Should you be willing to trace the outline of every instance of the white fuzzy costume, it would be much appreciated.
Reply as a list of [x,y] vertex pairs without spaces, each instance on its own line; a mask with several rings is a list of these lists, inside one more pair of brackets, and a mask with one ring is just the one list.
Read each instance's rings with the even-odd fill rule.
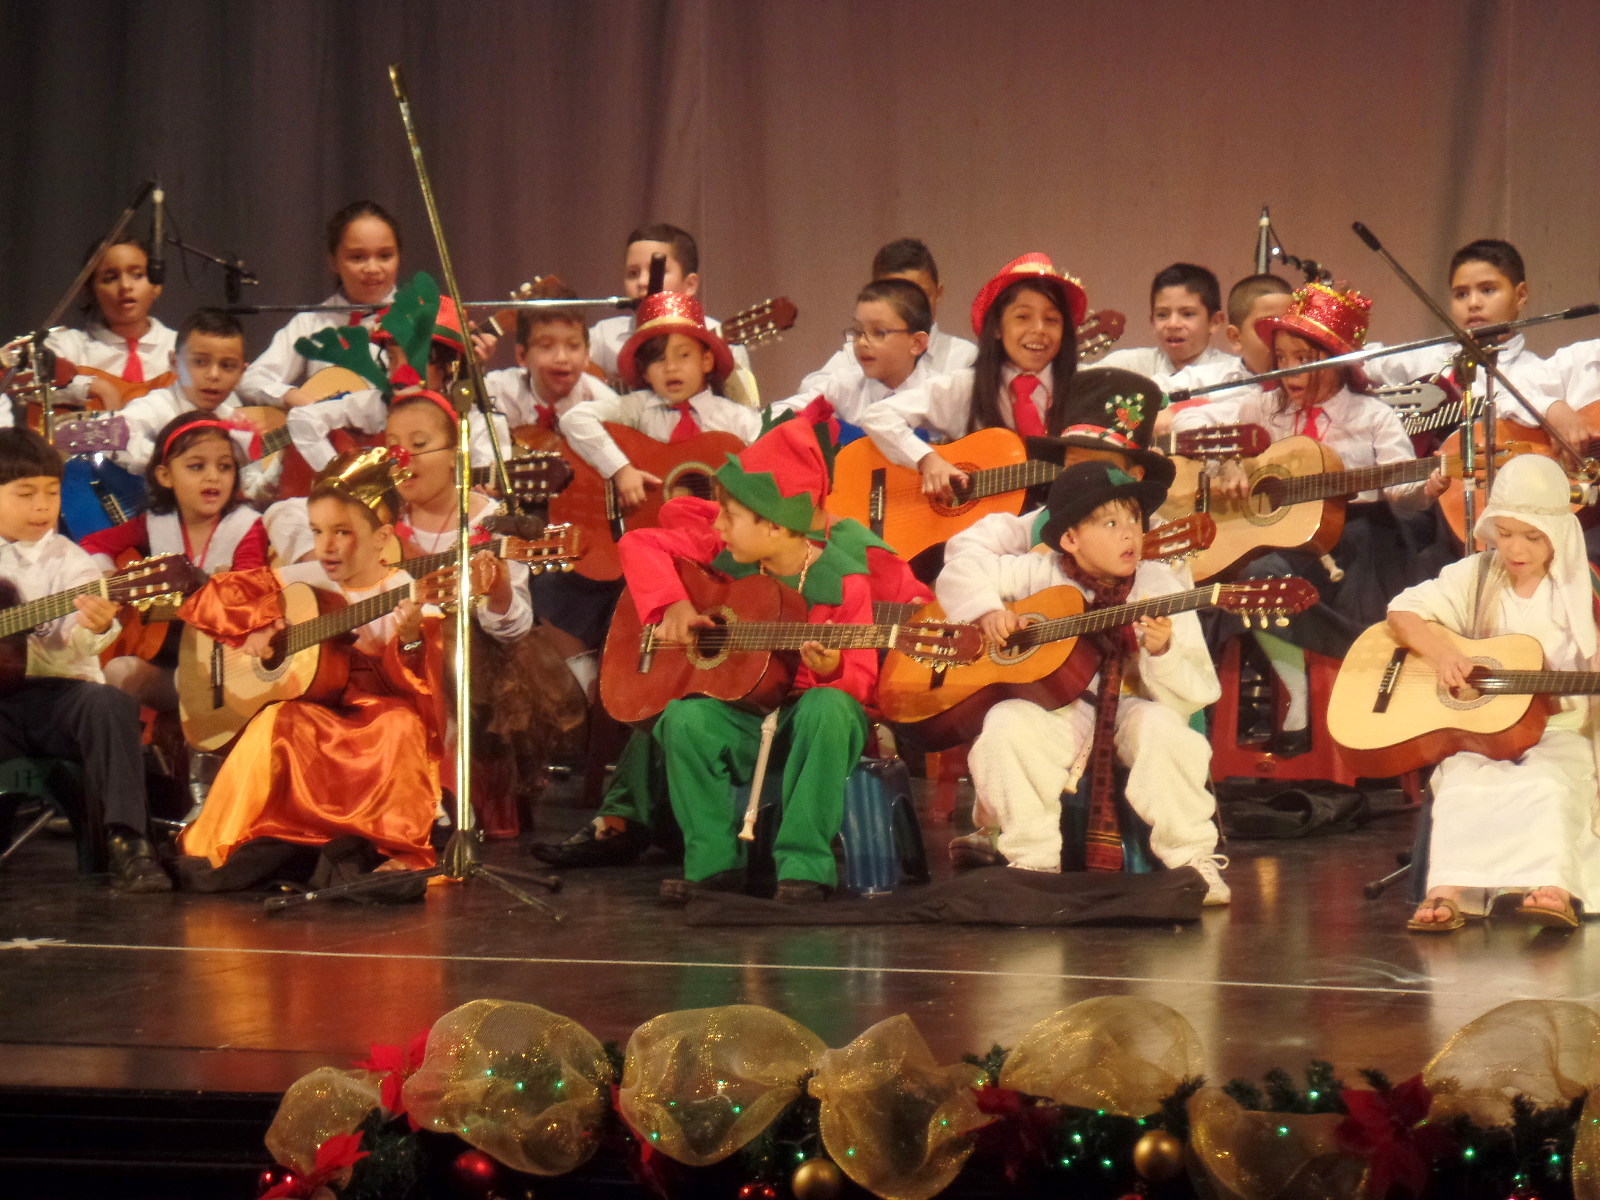
[[[1491,889],[1562,888],[1587,905],[1600,898],[1600,837],[1595,836],[1596,754],[1594,707],[1585,697],[1566,697],[1535,746],[1515,761],[1492,760],[1475,753],[1461,752],[1441,762],[1434,775],[1428,885]],[[1512,459],[1498,472],[1488,505],[1477,526],[1478,535],[1492,542],[1496,517],[1511,518],[1536,528],[1550,540],[1555,550],[1548,574],[1531,597],[1517,597],[1493,549],[1446,567],[1437,578],[1404,591],[1391,602],[1390,611],[1408,611],[1471,638],[1516,633],[1533,635],[1543,647],[1546,670],[1600,670],[1592,589],[1581,528],[1569,511],[1567,477],[1553,460],[1529,454]],[[1478,911],[1486,896],[1466,896],[1462,911]]]
[[[1206,788],[1210,759],[1209,742],[1188,726],[1188,715],[1217,700],[1221,691],[1194,612],[1172,616],[1172,638],[1164,654],[1153,657],[1142,649],[1127,665],[1115,726],[1118,761],[1130,768],[1126,794],[1130,806],[1151,827],[1150,850],[1168,867],[1182,866],[1216,851],[1215,801]],[[989,711],[967,757],[979,799],[1000,825],[999,849],[1015,867],[1045,871],[1061,869],[1061,793],[1082,775],[1093,734],[1093,701],[1082,698],[1053,712],[1026,700],[1004,700]],[[1036,518],[1000,514],[986,518],[950,540],[935,592],[950,619],[967,622],[1046,588],[1079,585],[1063,571],[1059,554],[1031,550]],[[1139,564],[1129,602],[1185,590],[1172,571],[1159,563]]]

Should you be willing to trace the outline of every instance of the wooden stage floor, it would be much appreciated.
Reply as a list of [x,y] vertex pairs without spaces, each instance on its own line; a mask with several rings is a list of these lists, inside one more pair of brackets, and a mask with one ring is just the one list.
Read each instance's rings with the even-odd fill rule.
[[[269,918],[256,898],[190,896],[123,898],[73,876],[70,843],[36,838],[0,875],[0,1086],[277,1092],[308,1069],[363,1058],[371,1042],[401,1043],[458,1003],[484,996],[529,1001],[575,1018],[602,1039],[624,1041],[636,1025],[663,1010],[741,1002],[767,1005],[790,1014],[837,1047],[883,1017],[907,1012],[944,1060],[1013,1041],[1035,1021],[1084,997],[1125,992],[1156,998],[1183,1012],[1200,1032],[1214,1081],[1325,1057],[1347,1075],[1366,1065],[1407,1077],[1460,1025],[1501,1002],[1530,997],[1589,1000],[1600,993],[1600,930],[1561,935],[1507,922],[1434,938],[1405,933],[1403,887],[1369,903],[1360,885],[1392,867],[1394,851],[1409,844],[1413,817],[1400,814],[1356,832],[1284,842],[1236,842],[1231,848],[1234,903],[1191,925],[1150,928],[1013,929],[926,927],[691,928],[652,901],[658,881],[674,869],[663,860],[621,870],[566,872],[559,925],[486,885],[434,887],[425,903],[402,907],[324,906]],[[551,802],[540,812],[541,833],[563,835],[579,822],[578,810]],[[490,860],[533,866],[520,842],[491,845]],[[939,873],[947,826],[924,823]]]

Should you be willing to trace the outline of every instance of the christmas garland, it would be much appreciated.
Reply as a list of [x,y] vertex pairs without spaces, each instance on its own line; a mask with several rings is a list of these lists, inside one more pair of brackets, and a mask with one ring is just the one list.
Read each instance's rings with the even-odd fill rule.
[[1044,1021],[1015,1046],[940,1067],[903,1016],[874,1027],[844,1050],[829,1050],[783,1015],[747,1006],[666,1014],[638,1029],[625,1052],[534,1006],[481,1000],[454,1011],[406,1047],[378,1046],[350,1071],[314,1071],[287,1092],[267,1142],[283,1165],[262,1175],[260,1196],[355,1200],[532,1197],[551,1175],[614,1179],[623,1172],[660,1197],[826,1200],[861,1186],[890,1200],[922,1200],[935,1194],[1022,1194],[1099,1198],[1412,1196],[1474,1199],[1600,1197],[1600,1098],[1592,1109],[1577,1080],[1600,1066],[1600,1014],[1565,1002],[1519,1001],[1491,1012],[1460,1031],[1422,1074],[1395,1085],[1377,1071],[1362,1071],[1365,1087],[1348,1087],[1326,1062],[1312,1062],[1298,1083],[1282,1070],[1216,1090],[1193,1072],[1173,1082],[1170,1073],[1197,1061],[1198,1042],[1181,1016],[1154,1002],[1114,996],[1085,1002]]

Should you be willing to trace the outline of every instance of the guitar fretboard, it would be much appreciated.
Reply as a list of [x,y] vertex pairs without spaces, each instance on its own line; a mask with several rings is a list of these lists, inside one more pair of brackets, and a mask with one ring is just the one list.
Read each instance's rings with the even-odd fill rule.
[[272,640],[283,656],[291,656],[330,638],[350,632],[389,613],[412,592],[413,585],[408,583],[355,602],[341,608],[290,626]]
[[1367,491],[1426,479],[1440,465],[1436,459],[1428,458],[1409,461],[1287,478],[1267,478],[1253,487],[1253,493],[1267,497],[1280,507],[1335,497],[1355,495]]
[[1600,695],[1600,672],[1588,671],[1515,671],[1492,670],[1473,673],[1469,685],[1482,692],[1500,694]]
[[878,649],[891,647],[897,632],[896,624],[846,625],[823,625],[798,622],[738,622],[733,624],[695,631],[697,649],[703,654],[746,651],[798,650],[805,643],[815,641],[829,649]]
[[1042,645],[1133,623],[1145,616],[1164,616],[1220,604],[1230,591],[1229,585],[1213,584],[1207,586],[1044,621],[1023,628],[1012,634],[1007,643],[1010,648]]
[[14,606],[0,613],[0,638],[23,633],[67,615],[75,610],[74,601],[77,596],[95,594],[109,599],[111,581],[108,577],[84,583],[59,592]]

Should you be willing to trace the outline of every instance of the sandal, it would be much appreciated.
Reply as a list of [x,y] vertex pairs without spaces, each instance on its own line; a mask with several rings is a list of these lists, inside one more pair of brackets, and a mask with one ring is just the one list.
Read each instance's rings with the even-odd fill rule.
[[1573,930],[1579,928],[1580,922],[1570,897],[1565,898],[1561,908],[1553,908],[1540,905],[1527,903],[1534,893],[1530,892],[1524,897],[1523,905],[1516,911],[1528,922],[1540,927],[1564,930]]
[[1414,916],[1407,924],[1407,929],[1411,931],[1434,933],[1452,932],[1463,927],[1466,919],[1456,901],[1442,896],[1431,896],[1418,905],[1418,909],[1446,909],[1450,914],[1446,921],[1420,921]]

